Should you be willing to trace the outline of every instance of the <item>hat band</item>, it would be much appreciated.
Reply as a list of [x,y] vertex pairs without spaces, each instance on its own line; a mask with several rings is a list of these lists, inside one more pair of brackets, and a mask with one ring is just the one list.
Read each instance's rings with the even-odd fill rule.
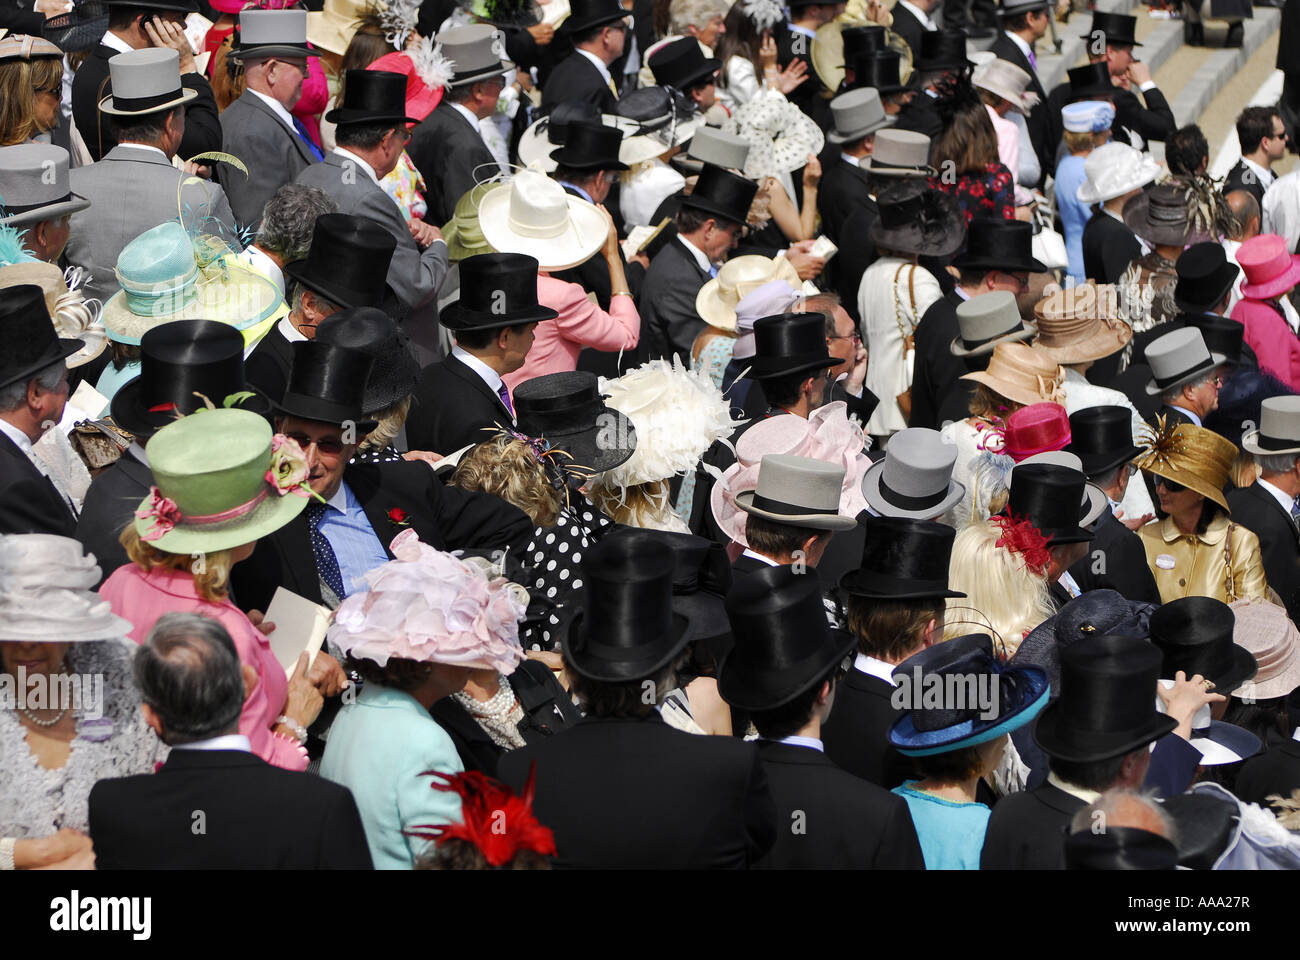
[[1153,376],[1153,381],[1160,390],[1164,390],[1193,375],[1213,369],[1214,365],[1212,357],[1208,357],[1196,366],[1172,374],[1166,377]]
[[1267,450],[1283,450],[1292,449],[1300,446],[1300,438],[1278,438],[1267,436],[1261,432],[1257,436],[1256,444],[1260,447]]
[[138,316],[150,317],[168,315],[182,310],[197,294],[197,276],[199,271],[196,265],[193,271],[178,284],[165,287],[153,286],[147,289],[133,284],[118,273],[118,276],[129,310]]
[[922,496],[912,496],[901,493],[890,487],[885,480],[882,473],[879,489],[882,498],[892,505],[902,509],[917,510],[936,506],[944,500],[948,492],[946,487],[933,494]]
[[817,515],[838,516],[838,504],[832,508],[822,508],[792,504],[762,496],[755,492],[751,500],[751,506],[767,512],[788,516]]
[[128,110],[141,112],[156,108],[176,100],[184,94],[184,87],[179,87],[169,92],[141,97],[129,97],[113,96],[113,104],[115,108],[122,110]]
[[513,232],[521,236],[538,239],[547,239],[562,236],[565,232],[567,225],[565,221],[537,225],[523,222],[516,218],[513,211],[508,215],[507,221],[510,228]]
[[962,339],[963,346],[967,349],[975,349],[986,344],[1015,332],[1019,329],[1023,329],[1023,321],[1019,321],[1016,325],[994,333],[986,337],[975,339],[968,339],[963,336]]
[[145,542],[158,540],[177,527],[201,526],[215,524],[240,518],[253,511],[270,494],[271,486],[266,486],[250,500],[225,511],[206,515],[185,515],[171,498],[163,497],[155,485],[151,490],[151,500],[148,506],[136,511],[136,519],[155,521],[149,531],[139,536]]
[[60,197],[44,200],[29,204],[4,204],[0,205],[7,216],[13,216],[56,204],[65,203],[71,201],[73,195],[69,192]]

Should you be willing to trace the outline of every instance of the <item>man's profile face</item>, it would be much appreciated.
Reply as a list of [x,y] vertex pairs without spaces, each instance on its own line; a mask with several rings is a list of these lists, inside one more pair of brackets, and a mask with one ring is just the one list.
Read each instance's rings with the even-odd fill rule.
[[300,445],[309,462],[309,482],[313,490],[328,501],[338,490],[346,467],[356,450],[357,442],[344,443],[345,432],[343,426],[291,417],[283,417],[278,423],[279,431]]

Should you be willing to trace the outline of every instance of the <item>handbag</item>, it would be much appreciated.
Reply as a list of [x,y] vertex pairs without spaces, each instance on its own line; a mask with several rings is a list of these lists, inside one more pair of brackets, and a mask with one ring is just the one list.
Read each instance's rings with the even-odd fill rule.
[[911,316],[916,319],[916,305],[914,287],[915,265],[905,263],[900,265],[894,276],[895,317],[903,344],[903,360],[906,371],[906,380],[908,387],[895,398],[905,421],[910,422],[912,407],[912,393],[911,389],[912,369],[908,364],[909,355],[915,350],[914,327],[912,332],[905,331],[901,314],[902,308],[898,293],[898,281],[904,268],[910,267],[908,287]]
[[1041,262],[1050,270],[1061,270],[1068,268],[1068,254],[1064,238],[1061,233],[1055,230],[1049,220],[1042,204],[1035,203],[1033,217],[1034,232],[1031,243],[1032,256]]

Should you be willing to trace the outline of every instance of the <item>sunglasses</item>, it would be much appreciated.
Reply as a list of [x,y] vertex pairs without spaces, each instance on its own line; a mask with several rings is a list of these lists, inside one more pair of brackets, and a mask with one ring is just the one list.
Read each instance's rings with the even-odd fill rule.
[[1187,488],[1183,485],[1167,479],[1163,477],[1157,477],[1155,481],[1155,486],[1162,486],[1170,493],[1176,493],[1184,491]]
[[316,441],[302,433],[288,433],[287,438],[294,440],[306,453],[313,444],[321,454],[332,456],[340,454],[345,446],[340,438],[328,437]]

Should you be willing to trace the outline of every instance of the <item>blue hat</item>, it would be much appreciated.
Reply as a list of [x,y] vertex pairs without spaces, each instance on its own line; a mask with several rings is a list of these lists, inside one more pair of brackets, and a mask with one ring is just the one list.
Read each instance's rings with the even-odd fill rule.
[[1063,107],[1061,112],[1064,130],[1069,132],[1096,133],[1110,129],[1115,117],[1115,107],[1106,101],[1089,101],[1074,102]]

